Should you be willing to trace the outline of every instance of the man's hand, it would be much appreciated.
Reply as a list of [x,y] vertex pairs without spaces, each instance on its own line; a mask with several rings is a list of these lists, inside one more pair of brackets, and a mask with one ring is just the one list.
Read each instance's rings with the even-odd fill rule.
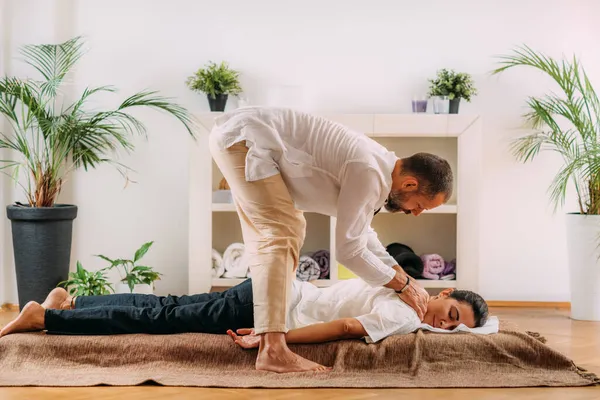
[[254,329],[243,328],[245,329],[238,329],[236,335],[232,330],[228,330],[227,333],[233,340],[236,344],[245,349],[249,349],[258,348],[261,340],[260,335],[256,335]]
[[404,288],[408,278],[410,281],[409,285],[402,294],[398,293],[398,296],[408,305],[415,310],[420,320],[423,321],[426,312],[429,299],[429,295],[425,289],[418,285],[414,279],[406,274],[404,270],[399,266],[394,266],[393,268],[396,272],[395,276],[389,283],[383,286],[399,291]]

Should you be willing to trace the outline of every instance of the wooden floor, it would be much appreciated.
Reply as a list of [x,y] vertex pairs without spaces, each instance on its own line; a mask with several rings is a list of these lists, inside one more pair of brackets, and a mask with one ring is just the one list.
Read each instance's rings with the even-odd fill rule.
[[[302,389],[267,390],[263,389],[212,389],[148,386],[133,387],[52,388],[0,388],[0,400],[45,399],[66,399],[71,400],[94,399],[110,400],[115,399],[142,400],[167,399],[209,399],[213,400],[232,399],[297,399],[326,400],[401,399],[420,400],[442,398],[446,400],[461,399],[508,399],[512,400],[543,399],[577,400],[584,399],[600,399],[600,387],[575,388],[481,389]],[[539,332],[547,338],[550,346],[570,357],[580,366],[600,375],[600,323],[581,322],[569,319],[567,310],[550,309],[494,308],[491,312],[503,319],[515,321],[522,329]],[[0,325],[15,317],[15,313],[0,313]]]

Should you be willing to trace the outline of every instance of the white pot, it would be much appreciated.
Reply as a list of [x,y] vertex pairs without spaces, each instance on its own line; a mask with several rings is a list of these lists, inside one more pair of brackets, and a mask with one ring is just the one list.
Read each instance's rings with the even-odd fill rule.
[[577,320],[600,321],[600,215],[566,214],[567,242],[570,277],[571,307],[571,318]]
[[117,283],[116,287],[115,288],[115,293],[121,294],[124,293],[148,294],[153,294],[154,291],[152,285],[140,284],[138,284],[134,285],[134,289],[133,292],[130,292],[130,289],[127,283]]

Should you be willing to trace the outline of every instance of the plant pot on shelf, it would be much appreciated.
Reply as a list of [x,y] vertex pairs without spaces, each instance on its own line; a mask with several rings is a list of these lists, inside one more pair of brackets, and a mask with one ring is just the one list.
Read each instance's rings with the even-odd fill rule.
[[220,94],[213,98],[211,95],[207,95],[208,103],[209,101],[210,110],[213,112],[221,112],[225,110],[226,104],[228,99],[228,95],[226,94]]
[[66,205],[58,204],[52,207],[7,206],[7,215],[11,223],[19,305],[21,309],[30,301],[43,302],[48,294],[61,282],[68,279],[71,252],[73,220],[77,217],[77,207],[73,205]]
[[600,321],[600,247],[598,243],[600,236],[600,215],[566,214],[566,224],[569,274],[570,275],[571,309],[571,318],[577,320]]
[[449,100],[449,113],[452,114],[458,114],[459,112],[460,98],[455,98],[451,100]]
[[137,284],[135,285],[132,293],[127,283],[119,282],[115,288],[115,293],[120,294],[127,294],[131,293],[138,294],[154,294],[154,288],[152,285],[142,284]]

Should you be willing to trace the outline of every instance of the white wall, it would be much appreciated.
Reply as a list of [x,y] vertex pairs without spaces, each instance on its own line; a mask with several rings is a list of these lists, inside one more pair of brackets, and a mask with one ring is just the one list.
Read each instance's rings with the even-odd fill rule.
[[[276,95],[277,85],[304,87],[302,108],[330,112],[366,112],[389,113],[409,112],[411,95],[426,91],[426,79],[445,66],[473,74],[480,92],[471,104],[461,104],[461,113],[480,113],[484,119],[485,198],[482,240],[481,293],[490,300],[567,301],[569,295],[562,211],[553,216],[545,193],[558,161],[547,154],[531,165],[516,164],[507,149],[508,141],[517,134],[525,97],[549,90],[549,82],[536,74],[514,70],[499,78],[487,75],[494,66],[494,55],[505,53],[521,42],[555,56],[577,54],[600,86],[598,45],[600,4],[590,1],[521,1],[485,2],[469,0],[415,2],[392,0],[368,1],[346,0],[287,2],[268,0],[215,2],[211,1],[108,0],[75,2],[73,16],[75,33],[87,35],[89,51],[76,74],[77,90],[87,85],[113,84],[121,89],[117,99],[148,86],[176,98],[196,113],[208,111],[206,99],[185,89],[184,79],[208,60],[225,60],[243,72],[243,82],[252,103],[268,103]],[[144,110],[138,114],[149,126],[149,141],[139,140],[136,153],[120,159],[138,172],[133,177],[138,183],[124,189],[119,175],[109,168],[74,174],[72,199],[81,208],[75,227],[74,256],[89,268],[95,265],[92,254],[126,256],[145,240],[157,240],[146,260],[166,275],[157,287],[159,293],[183,293],[187,286],[187,151],[190,141],[182,127],[168,117]],[[101,106],[116,104],[112,98],[99,98]],[[26,18],[36,19],[40,11],[33,7]]]

